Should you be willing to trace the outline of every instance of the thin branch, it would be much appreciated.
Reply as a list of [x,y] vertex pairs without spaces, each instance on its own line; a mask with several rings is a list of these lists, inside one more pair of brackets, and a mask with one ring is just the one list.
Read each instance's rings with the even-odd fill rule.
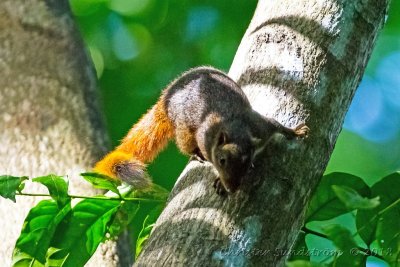
[[[115,200],[124,201],[143,202],[148,202],[163,203],[166,201],[156,199],[136,198],[126,198],[116,197],[96,196],[89,196],[71,195],[67,195],[71,198],[82,199],[88,199],[107,200]],[[16,195],[23,196],[27,196],[46,197],[52,197],[48,194],[26,193],[16,193]]]

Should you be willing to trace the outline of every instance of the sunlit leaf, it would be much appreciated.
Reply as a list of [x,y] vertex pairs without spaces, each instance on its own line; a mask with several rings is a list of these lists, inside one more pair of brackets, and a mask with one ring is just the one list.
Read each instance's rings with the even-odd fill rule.
[[17,240],[13,254],[13,261],[15,264],[20,263],[22,258],[24,262],[30,257],[31,264],[37,261],[43,264],[45,263],[47,250],[48,250],[51,240],[58,225],[61,222],[71,209],[70,202],[66,203],[65,206],[61,207],[55,202],[51,200],[43,200],[36,205],[35,207],[31,209],[25,220],[24,225],[19,238]]
[[110,190],[118,195],[120,195],[118,188],[117,187],[122,184],[119,180],[110,178],[108,176],[96,173],[82,173],[81,176],[86,180],[92,184],[95,188],[106,190]]
[[37,182],[42,184],[46,186],[48,190],[51,197],[57,202],[60,207],[64,206],[69,200],[70,202],[70,198],[68,195],[68,182],[63,178],[65,177],[54,175],[55,174],[50,174],[50,175],[39,177],[32,179],[33,182]]
[[59,249],[61,250],[50,258],[54,260],[66,258],[63,267],[83,266],[95,251],[98,246],[105,238],[108,228],[112,221],[114,215],[120,207],[121,202],[116,200],[108,200],[86,199],[77,204],[70,213],[68,219],[63,221],[57,229],[55,234],[55,238],[52,243],[52,247]]
[[37,267],[41,267],[45,266],[38,261],[32,256],[26,253],[20,251],[17,254],[13,255],[12,262],[12,267],[24,267],[28,266]]
[[65,261],[67,256],[63,258],[57,259],[53,259],[51,258],[52,256],[60,251],[61,250],[53,247],[50,247],[47,252],[46,257],[46,267],[50,267],[63,266],[63,265]]
[[16,192],[20,192],[23,188],[24,184],[24,181],[28,179],[29,178],[24,176],[22,177],[16,177],[8,175],[3,175],[1,176],[0,177],[0,194],[2,197],[10,199],[14,202],[16,202],[15,196]]
[[343,202],[339,200],[332,188],[333,185],[346,186],[354,190],[363,196],[369,196],[369,188],[362,179],[356,176],[349,174],[336,172],[323,176],[319,185],[310,202],[306,215],[306,222],[315,221],[328,220],[348,212],[350,211]]

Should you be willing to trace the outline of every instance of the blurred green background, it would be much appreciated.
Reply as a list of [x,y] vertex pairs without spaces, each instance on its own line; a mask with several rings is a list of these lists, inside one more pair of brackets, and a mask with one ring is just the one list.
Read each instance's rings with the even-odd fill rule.
[[[212,65],[227,72],[229,68],[241,39],[252,16],[256,4],[255,0],[212,1],[166,0],[70,0],[71,7],[93,59],[97,72],[107,125],[113,146],[117,145],[130,128],[157,100],[162,89],[179,74],[192,67],[203,65]],[[149,167],[149,171],[155,182],[171,190],[176,179],[187,163],[188,159],[177,151],[175,145],[171,144]]]
[[[257,0],[211,0],[70,0],[71,7],[96,67],[105,115],[113,146],[117,145],[132,125],[157,99],[161,90],[180,73],[192,67],[202,65],[211,65],[223,70],[228,71],[237,48],[254,11]],[[386,174],[400,169],[400,0],[393,0],[390,9],[386,24],[380,35],[366,72],[348,113],[343,128],[326,172],[341,171],[360,176],[370,185]],[[175,181],[188,159],[179,154],[173,144],[148,168],[156,183],[171,189]],[[374,260],[370,260],[367,266],[377,266]],[[311,243],[320,241],[311,239]]]

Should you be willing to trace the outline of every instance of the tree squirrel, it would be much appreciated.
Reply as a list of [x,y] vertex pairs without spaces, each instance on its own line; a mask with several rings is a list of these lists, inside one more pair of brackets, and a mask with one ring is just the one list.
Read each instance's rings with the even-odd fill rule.
[[226,191],[235,192],[241,183],[241,179],[253,165],[254,158],[266,147],[268,142],[275,133],[280,133],[290,138],[307,136],[309,129],[305,124],[301,124],[294,129],[287,128],[271,118],[267,118],[254,111],[244,93],[239,86],[223,72],[211,67],[198,67],[184,73],[165,88],[156,104],[133,126],[117,148],[95,164],[95,171],[109,176],[113,178],[118,178],[140,189],[148,187],[151,183],[150,179],[145,170],[145,163],[149,162],[167,145],[168,141],[175,137],[176,143],[181,152],[211,162],[218,172],[219,176],[214,185],[219,195]]

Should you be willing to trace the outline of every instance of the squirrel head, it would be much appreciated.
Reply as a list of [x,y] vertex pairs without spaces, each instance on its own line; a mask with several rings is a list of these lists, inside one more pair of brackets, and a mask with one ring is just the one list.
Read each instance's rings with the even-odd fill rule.
[[243,178],[252,167],[254,167],[253,162],[257,154],[261,152],[265,146],[265,142],[262,139],[254,137],[249,130],[242,126],[234,124],[231,124],[232,127],[228,128],[222,128],[215,137],[214,144],[212,147],[211,156],[211,160],[218,172],[222,184],[228,192],[232,193],[236,191],[242,182]]

